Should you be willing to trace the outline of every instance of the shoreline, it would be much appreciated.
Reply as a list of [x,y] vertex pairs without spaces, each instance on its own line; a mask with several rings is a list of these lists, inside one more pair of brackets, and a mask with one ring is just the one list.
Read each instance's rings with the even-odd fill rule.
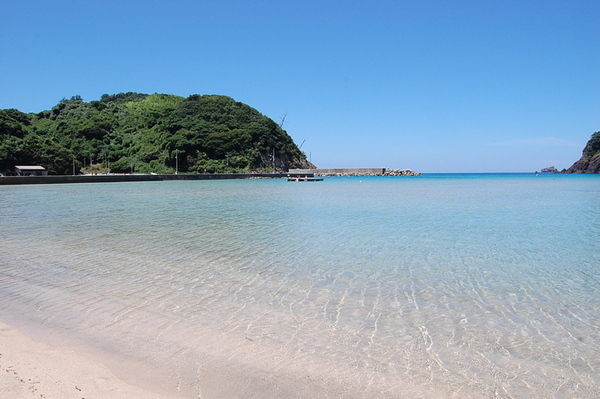
[[79,344],[61,343],[31,338],[17,327],[2,320],[0,324],[0,395],[14,399],[160,399],[190,398],[204,399],[253,397],[262,398],[344,397],[349,398],[376,397],[363,391],[352,383],[341,385],[333,378],[294,367],[296,372],[284,372],[277,368],[261,368],[262,361],[271,362],[272,355],[268,351],[258,356],[258,364],[249,364],[245,358],[249,353],[242,351],[233,357],[228,356],[221,358],[208,357],[203,360],[207,363],[198,370],[197,382],[203,381],[199,386],[189,386],[183,381],[175,382],[169,374],[173,370],[157,369],[148,364],[139,364],[134,360],[90,348],[86,349]]
[[97,357],[70,347],[52,345],[31,339],[15,327],[0,320],[0,392],[6,397],[17,399],[31,399],[36,398],[55,399],[80,398],[91,399],[105,398],[124,399],[133,398],[166,399],[170,397],[132,385],[119,378]]
[[313,177],[314,174],[298,173],[214,173],[212,174],[152,174],[94,175],[57,175],[35,176],[4,176],[0,177],[0,186],[5,185],[51,184],[80,183],[99,183],[122,182],[141,182],[174,181],[199,180],[220,180],[243,179],[265,179],[295,177]]

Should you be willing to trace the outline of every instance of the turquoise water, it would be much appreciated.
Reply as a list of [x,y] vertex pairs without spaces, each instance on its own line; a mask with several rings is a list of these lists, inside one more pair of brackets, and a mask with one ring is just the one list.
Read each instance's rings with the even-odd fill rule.
[[157,182],[0,187],[0,317],[43,339],[81,346],[111,355],[117,372],[137,383],[154,384],[179,397],[417,397],[600,398],[600,175],[461,175],[441,174],[416,177],[330,178],[313,183],[262,180]]

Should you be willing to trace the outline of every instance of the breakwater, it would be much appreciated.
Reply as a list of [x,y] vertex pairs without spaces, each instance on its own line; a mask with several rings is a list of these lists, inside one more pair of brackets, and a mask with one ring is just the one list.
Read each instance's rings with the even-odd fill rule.
[[408,169],[398,169],[376,168],[335,168],[333,169],[290,169],[290,173],[309,174],[313,174],[317,176],[417,176],[422,174]]
[[59,175],[37,176],[6,176],[0,177],[0,185],[48,184],[85,183],[133,182],[154,181],[193,180],[213,180],[236,179],[278,178],[299,177],[310,177],[315,176],[311,173],[292,173],[225,173],[221,174],[217,173],[211,174],[142,174],[120,175]]

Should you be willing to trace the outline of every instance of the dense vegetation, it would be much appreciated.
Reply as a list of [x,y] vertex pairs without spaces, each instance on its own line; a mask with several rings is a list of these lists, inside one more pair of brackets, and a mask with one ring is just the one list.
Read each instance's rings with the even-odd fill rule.
[[599,154],[600,152],[600,131],[594,133],[584,149],[583,154],[585,156],[591,158]]
[[262,170],[286,170],[291,167],[308,167],[306,157],[294,143],[290,136],[276,123],[250,106],[221,95],[192,95],[186,98],[164,94],[150,95],[130,92],[113,95],[104,94],[99,101],[85,102],[78,96],[63,100],[50,110],[28,114],[12,109],[0,110],[0,173],[11,174],[15,165],[43,165],[50,174],[68,174],[84,172],[104,173],[109,171],[115,173],[172,173],[176,170],[181,173],[211,173]]

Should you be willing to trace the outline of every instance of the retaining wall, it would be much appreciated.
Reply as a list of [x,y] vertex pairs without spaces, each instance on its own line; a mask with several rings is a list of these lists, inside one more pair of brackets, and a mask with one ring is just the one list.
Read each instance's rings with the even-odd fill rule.
[[[138,175],[61,175],[35,176],[4,176],[0,177],[0,185],[46,184],[83,183],[131,182],[153,181],[192,180],[209,180],[232,179],[276,178],[286,178],[289,176],[306,176],[306,173],[299,174],[294,172],[285,174],[279,173],[265,174],[257,173],[208,174],[192,174]],[[314,176],[310,172],[308,176]]]

